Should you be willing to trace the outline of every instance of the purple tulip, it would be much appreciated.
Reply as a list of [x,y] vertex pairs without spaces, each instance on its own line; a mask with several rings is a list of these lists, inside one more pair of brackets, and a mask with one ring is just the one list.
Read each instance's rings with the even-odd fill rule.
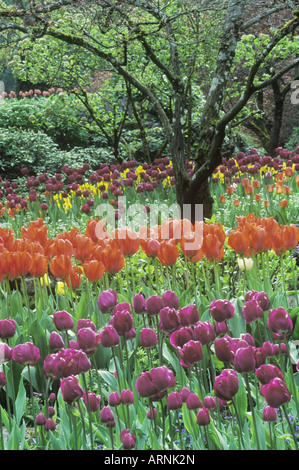
[[283,307],[277,307],[279,308],[270,310],[268,318],[268,326],[272,333],[276,333],[280,335],[286,336],[291,334],[293,330],[293,324],[290,316]]
[[153,329],[149,328],[143,328],[140,332],[140,343],[142,347],[146,349],[155,347],[157,345],[157,341],[158,341],[156,332]]
[[264,385],[270,382],[273,378],[277,377],[281,379],[281,380],[285,380],[283,374],[279,368],[276,365],[272,364],[264,364],[255,370],[255,373],[259,381],[262,385]]
[[49,341],[49,347],[51,351],[56,352],[61,349],[65,347],[65,345],[63,339],[60,334],[55,331],[54,331],[50,334]]
[[159,314],[163,307],[163,302],[161,297],[156,295],[153,295],[147,299],[146,300],[146,311],[147,315],[151,316],[155,316]]
[[199,321],[195,324],[194,329],[194,339],[198,341],[203,345],[205,345],[209,344],[215,340],[215,331],[212,324],[208,321],[203,322]]
[[274,408],[277,408],[290,401],[291,399],[291,395],[284,381],[280,377],[275,377],[267,384],[261,386],[261,392],[265,399],[268,405]]
[[182,406],[182,400],[179,392],[173,391],[168,395],[167,400],[167,408],[170,410],[176,410],[181,408]]
[[34,344],[29,342],[25,342],[27,343],[20,344],[14,347],[12,353],[12,359],[21,364],[26,365],[33,366],[37,363],[40,358],[40,353],[38,348],[34,346]]
[[182,326],[192,326],[196,324],[199,320],[199,312],[197,306],[194,304],[183,307],[179,311],[179,315],[181,322]]
[[117,305],[117,293],[112,289],[108,289],[100,293],[98,300],[98,305],[101,312],[105,314],[111,312],[112,312],[113,308]]
[[210,417],[209,410],[206,408],[201,408],[198,412],[196,416],[196,421],[199,426],[207,426],[210,422]]
[[233,361],[233,365],[237,372],[243,373],[247,373],[252,371],[255,369],[256,363],[254,354],[253,349],[250,345],[248,347],[236,349],[238,350],[235,353]]
[[82,397],[83,397],[84,392],[78,381],[77,377],[73,376],[69,376],[62,380],[60,385],[61,389],[62,396],[64,401],[69,404],[72,405]]
[[250,299],[252,300],[247,301],[244,306],[242,310],[242,314],[246,322],[247,323],[251,323],[263,317],[263,310],[260,305],[258,301],[254,299]]
[[177,295],[172,291],[168,290],[162,294],[162,299],[163,307],[167,307],[172,308],[177,310],[179,307],[179,301]]
[[133,301],[133,310],[134,310],[136,314],[141,314],[145,313],[145,306],[146,304],[144,296],[140,293],[136,293],[138,294],[134,294]]
[[216,299],[211,302],[210,307],[210,313],[212,317],[213,317],[215,321],[220,322],[226,321],[234,317],[234,307],[230,301],[221,299]]
[[57,330],[59,331],[63,331],[72,330],[74,325],[73,319],[69,313],[65,311],[58,311],[53,314],[53,321]]
[[235,371],[228,369],[224,369],[219,376],[215,377],[214,387],[214,391],[216,396],[221,399],[226,401],[230,401],[237,392],[239,387],[239,380]]
[[100,341],[103,347],[113,347],[118,345],[119,343],[119,336],[116,330],[112,325],[107,325],[109,326],[104,327],[102,331],[99,333],[100,339]]
[[88,327],[86,328],[80,328],[77,333],[77,339],[78,347],[84,351],[87,355],[92,354],[94,354],[100,342],[100,335],[95,333],[93,329],[92,329]]
[[198,396],[194,393],[190,393],[187,398],[186,401],[186,405],[188,409],[188,410],[192,410],[199,409],[202,405],[202,404]]
[[277,421],[277,414],[276,409],[268,405],[269,406],[265,406],[263,410],[262,419],[266,422],[273,422]]
[[8,339],[14,336],[16,332],[16,325],[15,320],[7,318],[9,319],[0,320],[0,339]]
[[203,351],[201,343],[198,341],[191,340],[185,344],[184,345],[180,350],[179,348],[180,364],[184,367],[190,367],[200,362],[203,358]]

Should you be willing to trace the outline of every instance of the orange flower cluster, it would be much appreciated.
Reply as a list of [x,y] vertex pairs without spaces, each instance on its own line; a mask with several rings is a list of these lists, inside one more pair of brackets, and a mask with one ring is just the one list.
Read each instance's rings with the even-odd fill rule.
[[229,233],[227,243],[237,254],[241,254],[245,257],[250,257],[254,254],[260,253],[272,250],[277,254],[285,253],[286,251],[295,249],[299,241],[299,228],[294,225],[280,225],[273,217],[265,218],[256,217],[254,214],[250,214],[245,217],[237,217],[238,223],[237,228]]
[[145,254],[152,257],[156,256],[163,265],[171,265],[175,264],[180,252],[179,247],[188,260],[194,262],[200,261],[204,256],[210,261],[216,260],[220,261],[224,255],[224,244],[226,237],[224,229],[220,223],[208,224],[201,222],[197,222],[193,225],[187,220],[169,219],[169,220],[150,230],[146,228],[142,229],[141,248]]

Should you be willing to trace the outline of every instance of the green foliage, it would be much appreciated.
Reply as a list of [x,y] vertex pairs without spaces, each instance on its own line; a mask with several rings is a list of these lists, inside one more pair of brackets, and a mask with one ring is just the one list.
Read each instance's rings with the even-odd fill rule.
[[73,104],[74,98],[72,97],[65,98],[63,92],[59,95],[53,95],[48,98],[41,96],[37,98],[23,99],[11,99],[3,103],[0,107],[0,127],[9,128],[18,128],[37,132],[41,131],[49,136],[63,149],[73,148],[75,146],[84,146],[88,145],[90,138],[90,134],[80,125],[76,108]]
[[75,147],[69,151],[61,151],[53,139],[43,132],[40,131],[26,130],[15,128],[0,128],[0,173],[5,174],[6,177],[15,177],[19,172],[22,167],[28,167],[31,173],[40,173],[45,172],[52,174],[61,171],[62,165],[69,165],[78,168],[85,163],[89,163],[92,168],[96,168],[100,163],[108,161],[113,164],[113,159],[109,152],[97,147],[93,146],[86,148]]

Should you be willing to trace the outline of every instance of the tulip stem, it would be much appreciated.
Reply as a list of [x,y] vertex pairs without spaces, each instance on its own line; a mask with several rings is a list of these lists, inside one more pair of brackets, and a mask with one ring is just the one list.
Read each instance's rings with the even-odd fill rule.
[[291,378],[292,386],[293,390],[294,400],[296,404],[297,415],[299,419],[299,404],[296,396],[298,392],[297,388],[295,384],[293,368],[292,361],[289,348],[289,344],[288,343],[287,338],[285,338],[285,342],[287,351],[287,355],[289,360],[289,364],[291,372]]
[[293,428],[290,421],[286,408],[286,407],[283,403],[282,407],[284,411],[287,422],[294,441],[294,444],[297,451],[298,449],[298,445],[295,433],[294,432]]
[[31,401],[32,411],[32,416],[34,425],[35,435],[36,441],[37,439],[37,429],[35,421],[36,416],[35,413],[35,405],[34,400],[32,383],[31,376],[30,365],[28,365],[28,374],[30,390]]
[[92,451],[94,449],[93,436],[92,421],[90,405],[88,393],[88,389],[86,379],[84,373],[82,373],[82,376],[85,390],[86,396],[87,409],[88,411],[89,423],[90,433],[91,447]]
[[[85,422],[83,413],[80,400],[78,400],[78,407],[82,423],[82,425],[84,440],[87,447],[87,440],[86,435]],[[91,447],[91,450],[93,450],[93,444]]]
[[4,450],[4,444],[3,433],[2,416],[2,407],[0,404],[0,438],[1,446],[1,450]]
[[251,411],[253,420],[253,424],[255,432],[256,437],[257,449],[260,450],[260,446],[258,436],[256,421],[255,413],[252,399],[249,381],[247,372],[246,374],[244,374],[247,391]]
[[237,410],[237,408],[234,400],[232,397],[232,402],[235,412],[238,423],[238,428],[240,440],[241,444],[242,442],[243,449],[245,449],[245,443],[244,445],[243,435],[241,427],[241,422],[239,414]]
[[295,296],[296,298],[296,304],[298,308],[299,306],[299,302],[297,286],[297,277],[294,268],[294,258],[293,258],[291,250],[289,250],[289,254],[291,259],[290,261],[292,273],[294,285]]

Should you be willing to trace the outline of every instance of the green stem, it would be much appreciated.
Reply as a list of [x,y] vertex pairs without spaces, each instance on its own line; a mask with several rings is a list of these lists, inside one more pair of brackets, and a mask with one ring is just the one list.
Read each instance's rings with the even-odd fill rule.
[[298,445],[296,436],[294,430],[292,426],[287,412],[286,407],[285,405],[282,405],[288,425],[294,441],[294,444],[297,451],[298,449]]
[[259,441],[257,428],[256,421],[255,413],[253,403],[248,376],[248,374],[244,374],[247,391],[251,411],[253,420],[253,422],[255,433],[257,445],[257,449],[260,450],[260,446]]
[[87,407],[89,420],[90,437],[91,443],[91,450],[95,449],[94,448],[93,438],[92,419],[90,406],[88,393],[88,389],[86,379],[84,373],[82,375],[86,396]]

